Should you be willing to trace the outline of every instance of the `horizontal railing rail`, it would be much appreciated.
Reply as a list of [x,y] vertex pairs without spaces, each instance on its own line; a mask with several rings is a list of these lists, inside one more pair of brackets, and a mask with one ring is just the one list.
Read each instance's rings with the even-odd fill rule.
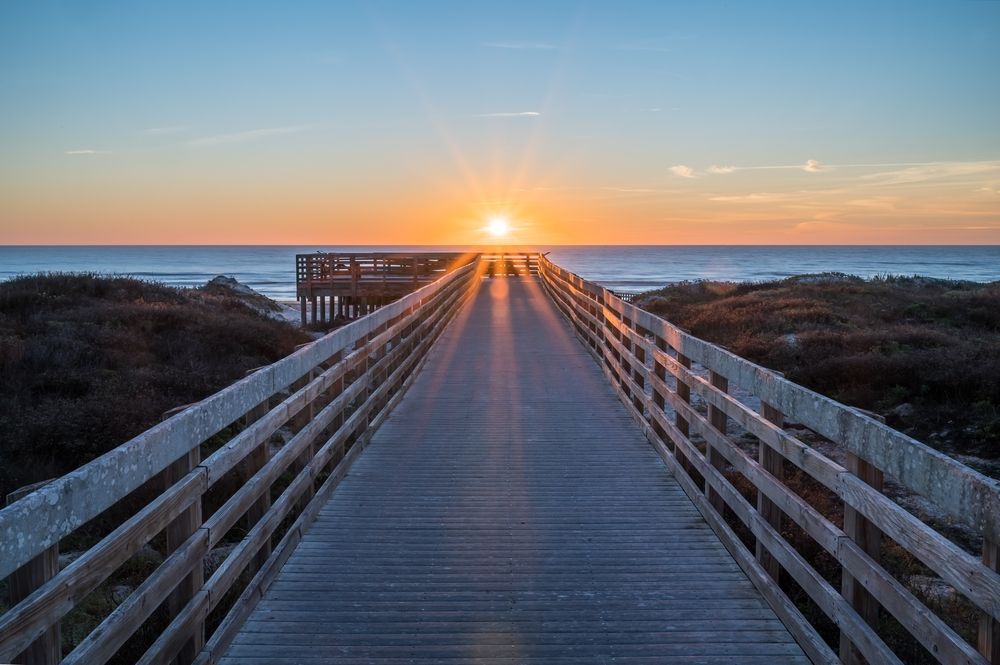
[[[74,639],[63,662],[91,665],[117,658],[144,663],[215,662],[356,456],[399,399],[434,340],[478,285],[482,266],[474,260],[412,293],[304,347],[283,360],[257,370],[235,384],[175,414],[130,441],[64,477],[48,483],[0,511],[0,578],[22,579],[31,570],[35,583],[0,619],[0,661],[56,662],[60,654],[55,626],[153,542],[164,556],[80,639]],[[91,545],[61,569],[49,564],[39,576],[38,557],[48,557],[68,537],[86,538]]]
[[[898,654],[886,642],[902,630],[903,642],[923,647],[923,658],[945,663],[1000,663],[1000,575],[997,568],[1000,537],[1000,483],[856,410],[795,384],[779,375],[689,334],[666,321],[565,270],[543,257],[539,263],[543,286],[574,327],[678,482],[814,663],[897,663],[915,660],[913,654]],[[961,607],[979,613],[978,629],[951,625],[931,598],[914,592],[899,571],[900,560],[946,588]],[[923,519],[883,491],[888,480],[900,496],[919,497],[934,519]],[[982,549],[974,553],[938,528],[959,524]],[[823,637],[820,614],[836,632]],[[804,553],[803,541],[814,548]]]
[[541,255],[537,252],[498,251],[480,253],[480,260],[484,267],[484,273],[490,276],[521,276],[538,275],[539,260]]

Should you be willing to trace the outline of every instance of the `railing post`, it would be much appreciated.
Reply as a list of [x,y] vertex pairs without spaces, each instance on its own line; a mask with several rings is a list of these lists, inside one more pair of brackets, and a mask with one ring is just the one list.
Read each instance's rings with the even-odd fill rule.
[[[708,418],[711,426],[725,436],[727,428],[727,417],[724,411],[710,404],[708,408]],[[706,458],[711,465],[721,471],[725,465],[724,457],[710,442],[706,442]],[[721,495],[716,492],[706,478],[705,491],[709,501],[716,511],[721,515],[725,507],[725,503]],[[728,379],[714,371],[710,371],[710,384],[724,393],[728,393]]]
[[[59,572],[58,557],[59,547],[57,542],[13,572],[8,578],[10,606],[16,605]],[[53,665],[62,660],[60,622],[56,621],[26,649],[15,658],[16,662],[28,665]],[[6,505],[9,505],[52,481],[47,480],[20,488],[6,496]]]
[[[642,414],[645,404],[645,377],[643,371],[633,365],[632,370],[633,379],[637,385],[642,390],[641,394],[634,396],[634,403],[638,411]],[[631,343],[631,349],[632,353],[641,368],[646,369],[646,356],[644,347],[637,343]],[[637,327],[633,321],[630,328],[642,336],[642,331],[637,330]]]
[[[311,399],[302,409],[291,418],[289,424],[293,433],[298,433],[312,422],[314,415],[314,404]],[[303,448],[302,452],[289,468],[296,475],[311,462],[314,453],[315,439]],[[316,370],[308,370],[303,376],[292,383],[289,390],[293,393],[306,387],[313,379]],[[300,510],[306,506],[313,496],[314,488],[311,484],[300,498],[296,504]]]
[[[759,464],[768,472],[780,481],[784,476],[783,456],[762,441],[759,444]],[[757,510],[761,515],[777,532],[781,534],[783,513],[762,491],[758,490]],[[781,567],[779,562],[769,554],[758,538],[756,545],[756,558],[772,578],[776,581],[780,580]],[[784,425],[784,416],[782,412],[766,402],[761,402],[761,413],[764,418],[782,429]]]
[[[244,483],[256,474],[270,460],[270,441],[266,439],[246,456],[243,462],[241,478]],[[271,504],[271,494],[268,488],[249,508],[245,516],[246,528],[248,532],[267,512]],[[255,572],[267,561],[271,553],[271,539],[267,538],[253,560],[248,567],[251,574]],[[270,398],[252,409],[245,416],[245,425],[249,426],[268,413]]]
[[[690,386],[678,377],[676,379],[676,392],[679,399],[686,403],[690,404],[691,398]],[[675,424],[678,429],[685,438],[689,437],[689,423],[687,419],[683,417],[679,411],[675,411]],[[690,475],[692,470],[689,462],[686,456],[679,448],[675,447],[675,454],[682,468]],[[676,357],[679,364],[686,369],[690,370],[692,365],[691,360],[686,356],[678,352]]]
[[[189,508],[182,513],[172,522],[165,529],[167,555],[173,552],[201,527],[203,522],[201,497],[198,497]],[[200,560],[192,570],[177,586],[167,599],[168,614],[171,619],[177,616],[202,587],[204,583],[204,569],[203,564]],[[163,471],[164,487],[169,488],[201,463],[200,445],[194,448]],[[183,665],[193,662],[205,643],[205,626],[203,620],[199,620],[194,627],[192,635],[178,653],[176,663]]]
[[[881,530],[863,515],[852,507],[844,504],[844,533],[853,540],[875,561],[879,560],[881,537]],[[842,569],[842,585],[841,594],[866,622],[873,627],[877,624],[879,612],[879,603],[866,589],[861,581],[854,578],[846,569]],[[883,488],[883,474],[881,470],[849,451],[846,456],[845,466],[847,470],[880,492]],[[864,659],[852,642],[848,633],[841,631],[839,656],[844,665],[852,665],[864,663]]]
[[[983,612],[980,618],[978,641],[978,647],[981,654],[993,665],[1000,665],[1000,622],[987,613]],[[1000,572],[1000,543],[984,538],[982,560],[983,564],[992,570]]]
[[[651,418],[650,423],[657,435],[670,450],[674,452],[674,447],[656,418]],[[665,398],[656,387],[656,383],[654,381],[652,391],[652,398],[654,406],[661,414],[664,412],[666,403]],[[664,365],[659,362],[658,357],[654,352],[653,357],[653,370],[656,377],[665,383],[666,379],[666,369]],[[665,353],[667,348],[665,340],[658,336],[655,336],[655,342],[656,346],[660,351]]]

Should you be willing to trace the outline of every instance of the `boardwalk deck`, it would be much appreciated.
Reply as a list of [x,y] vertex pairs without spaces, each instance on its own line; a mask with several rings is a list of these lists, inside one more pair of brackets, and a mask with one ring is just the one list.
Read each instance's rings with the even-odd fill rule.
[[408,395],[374,437],[232,643],[223,663],[412,663],[449,662],[514,663],[806,663],[807,659],[669,474],[622,406],[605,378],[534,279],[498,279],[487,282],[434,347]]

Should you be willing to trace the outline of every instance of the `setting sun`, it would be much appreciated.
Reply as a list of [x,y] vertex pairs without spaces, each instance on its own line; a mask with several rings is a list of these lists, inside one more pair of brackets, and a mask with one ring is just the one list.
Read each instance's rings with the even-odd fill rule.
[[510,231],[510,226],[508,221],[502,217],[495,217],[489,221],[486,230],[493,236],[499,238],[508,235]]

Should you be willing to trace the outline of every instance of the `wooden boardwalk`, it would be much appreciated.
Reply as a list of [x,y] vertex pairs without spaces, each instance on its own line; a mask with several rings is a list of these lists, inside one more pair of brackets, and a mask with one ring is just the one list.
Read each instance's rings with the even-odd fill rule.
[[609,383],[534,279],[488,280],[436,343],[414,385],[354,465],[230,646],[223,663],[610,663],[807,663],[804,655],[666,469],[614,393]]

